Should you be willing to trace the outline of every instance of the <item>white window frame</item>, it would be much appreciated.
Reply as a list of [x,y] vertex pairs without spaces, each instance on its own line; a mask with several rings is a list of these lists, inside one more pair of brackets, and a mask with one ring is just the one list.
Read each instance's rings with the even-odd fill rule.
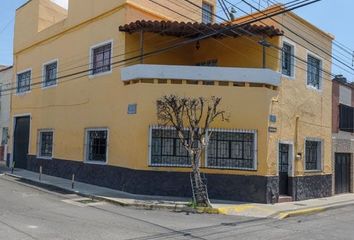
[[[44,89],[53,88],[58,86],[58,81],[59,65],[59,60],[57,59],[53,59],[47,62],[42,65],[42,89]],[[48,86],[45,86],[46,70],[46,66],[51,65],[49,64],[54,64],[52,63],[57,63],[57,69],[56,84]]]
[[288,172],[288,176],[290,177],[294,177],[295,175],[295,157],[294,146],[294,142],[289,140],[290,141],[286,141],[280,140],[277,145],[277,174],[279,177],[279,163],[280,159],[279,158],[280,144],[290,145],[289,146],[289,160],[288,164],[289,164]]
[[[55,136],[54,129],[40,129],[38,130],[37,141],[37,158],[40,159],[52,160],[54,155],[54,142]],[[51,132],[53,134],[52,145],[52,153],[51,157],[43,156],[41,156],[41,149],[42,139],[41,134],[44,133],[48,133],[46,132]]]
[[[315,172],[313,173],[323,172],[324,162],[324,140],[320,138],[318,138],[306,137],[304,141],[304,156],[303,160],[304,168],[304,172],[308,173]],[[311,141],[318,142],[320,143],[321,150],[320,153],[320,157],[321,159],[319,161],[320,166],[319,169],[314,170],[310,170],[306,169],[306,145],[307,141]]]
[[[109,154],[109,128],[103,127],[99,128],[87,128],[85,129],[84,138],[84,163],[88,164],[101,165],[106,165],[108,164]],[[107,140],[106,153],[106,157],[105,161],[91,161],[87,159],[88,155],[88,132],[90,132],[91,131],[106,131],[107,133]]]
[[290,46],[291,46],[292,50],[292,56],[291,56],[293,64],[291,66],[291,76],[290,76],[283,74],[283,67],[282,69],[283,62],[282,64],[283,58],[283,51],[281,51],[281,58],[280,63],[281,69],[280,74],[281,72],[282,76],[290,80],[295,80],[296,78],[296,63],[297,65],[296,56],[297,51],[296,46],[296,44],[288,39],[287,38],[283,38],[282,43],[282,47],[286,44]]
[[[153,164],[152,161],[152,130],[156,129],[161,130],[177,130],[173,127],[165,126],[163,126],[154,125],[149,127],[149,131],[148,156],[148,163],[149,167],[165,167],[169,168],[174,167],[188,168],[192,166],[191,165],[183,164],[176,164],[172,165],[162,164]],[[188,130],[188,128],[183,129],[186,130]]]
[[[32,90],[32,86],[31,88],[32,82],[32,68],[27,68],[29,69],[26,69],[16,73],[16,94],[14,95],[20,96],[25,95],[31,92]],[[28,90],[24,92],[18,92],[18,75],[25,73],[27,72],[30,72],[30,81],[29,90]]]
[[[113,67],[112,62],[113,64],[113,58],[114,52],[113,54],[114,46],[114,40],[112,39],[102,42],[101,42],[90,47],[89,54],[89,78],[93,78],[110,74],[112,73]],[[94,57],[93,53],[95,49],[103,46],[108,44],[111,44],[111,64],[110,71],[103,72],[95,74],[93,72],[93,64],[94,66],[93,57]]]
[[217,169],[228,169],[233,170],[252,171],[257,171],[258,169],[258,134],[257,130],[252,130],[232,129],[222,129],[216,128],[218,129],[210,129],[206,132],[208,136],[210,131],[215,132],[223,132],[242,133],[252,133],[254,136],[254,149],[253,147],[254,155],[253,168],[248,168],[230,167],[210,166],[208,164],[208,153],[209,139],[207,140],[208,144],[208,145],[205,149],[205,166],[206,168]]
[[[202,20],[201,22],[205,24],[212,24],[214,21],[214,16],[213,14],[215,6],[212,4],[206,1],[202,1]],[[210,18],[211,16],[211,21],[209,22],[204,22],[204,14],[205,8],[204,10],[204,5],[209,5],[207,6],[211,7],[211,12],[209,13],[210,12],[206,13],[211,15]]]
[[[313,90],[317,91],[318,92],[322,92],[323,86],[323,70],[324,72],[323,65],[323,58],[322,58],[316,54],[307,50],[306,59],[306,80],[305,78],[307,88]],[[320,61],[320,69],[319,84],[319,88],[317,88],[313,86],[308,84],[308,57],[310,56],[314,58],[315,58]]]

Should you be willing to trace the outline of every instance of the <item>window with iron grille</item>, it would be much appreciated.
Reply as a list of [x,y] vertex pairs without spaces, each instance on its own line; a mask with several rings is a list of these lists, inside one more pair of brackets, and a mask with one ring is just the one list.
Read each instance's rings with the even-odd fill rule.
[[44,67],[44,79],[43,86],[46,87],[52,86],[57,84],[57,71],[58,63],[56,62],[51,62],[53,63],[46,64]]
[[254,133],[239,132],[213,131],[210,137],[209,142],[207,149],[207,166],[213,168],[220,168],[237,169],[252,170],[256,169],[256,134]]
[[86,130],[86,161],[89,162],[98,162],[103,163],[107,162],[108,139],[108,130],[104,129],[90,129]]
[[5,145],[8,144],[8,137],[9,139],[8,128],[6,127],[5,126],[2,130],[2,138],[1,145]]
[[346,105],[340,104],[339,107],[339,129],[342,131],[354,133],[354,107],[351,107]]
[[[181,142],[178,136],[177,131],[171,128],[152,128],[151,131],[150,161],[150,166],[168,166],[166,167],[175,166],[184,166],[186,167],[191,166],[191,161],[189,155],[187,151]],[[188,141],[188,134],[189,136],[188,130],[184,132],[186,140]]]
[[103,45],[92,49],[92,75],[94,75],[102,73],[111,71],[111,61],[112,47],[112,43],[108,43],[108,44]]
[[206,24],[209,24],[213,22],[213,6],[211,4],[204,2],[202,4],[202,22]]
[[317,171],[321,170],[321,164],[322,146],[322,142],[317,140],[306,140],[305,145],[305,169],[309,171]]
[[317,89],[320,89],[321,79],[321,64],[322,66],[321,60],[314,57],[310,55],[308,55],[307,64],[307,85],[310,86],[311,86]]
[[38,153],[39,157],[44,158],[52,158],[53,148],[53,131],[44,131],[44,130],[39,132],[39,149]]
[[17,93],[24,93],[30,91],[31,79],[31,70],[24,72],[17,75]]
[[282,73],[287,76],[292,77],[294,76],[294,56],[293,58],[294,52],[294,47],[291,45],[287,43],[283,43],[282,60]]

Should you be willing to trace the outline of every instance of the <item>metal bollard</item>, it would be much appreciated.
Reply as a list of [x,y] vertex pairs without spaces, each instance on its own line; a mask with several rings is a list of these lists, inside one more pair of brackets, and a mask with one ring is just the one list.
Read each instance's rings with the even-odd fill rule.
[[75,181],[75,174],[72,174],[72,181],[71,186],[73,190],[75,186],[74,187]]
[[11,168],[11,172],[13,175],[15,166],[15,161],[13,161]]
[[40,166],[39,171],[39,181],[43,180],[42,179],[42,166]]

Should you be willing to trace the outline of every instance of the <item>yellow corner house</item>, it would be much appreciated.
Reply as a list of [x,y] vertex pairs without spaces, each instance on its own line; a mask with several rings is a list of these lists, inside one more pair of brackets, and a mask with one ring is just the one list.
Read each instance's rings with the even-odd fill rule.
[[331,98],[332,86],[330,80],[331,65],[332,37],[280,5],[267,8],[264,14],[279,13],[259,22],[260,13],[236,19],[234,23],[218,23],[215,0],[168,1],[164,0],[70,0],[68,9],[64,9],[49,0],[31,0],[17,10],[14,43],[14,74],[11,106],[10,153],[15,167],[38,172],[41,166],[44,173],[69,179],[75,173],[75,180],[137,194],[188,197],[192,196],[189,177],[190,163],[172,128],[158,126],[155,101],[164,95],[175,94],[182,96],[203,97],[217,96],[222,98],[222,108],[230,113],[230,122],[214,122],[210,144],[203,156],[201,168],[207,179],[210,198],[215,199],[268,203],[326,197],[332,194],[331,138]]

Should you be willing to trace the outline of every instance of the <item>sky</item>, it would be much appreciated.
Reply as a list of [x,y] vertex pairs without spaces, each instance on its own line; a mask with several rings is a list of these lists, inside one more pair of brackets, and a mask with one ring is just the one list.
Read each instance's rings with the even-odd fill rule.
[[[354,0],[321,0],[321,1],[309,6],[307,6],[296,11],[297,14],[309,21],[323,30],[336,36],[336,41],[346,46],[352,51],[354,51],[354,32],[352,24],[354,21],[354,13],[353,15],[354,4]],[[0,10],[0,65],[12,65],[12,47],[15,9],[28,1],[26,0],[0,0],[1,5]],[[352,81],[354,81],[354,76],[335,66],[333,68],[333,73],[338,74],[342,74]],[[64,7],[67,8],[68,4],[68,0],[51,0]],[[240,0],[227,0],[235,4],[239,4]],[[352,65],[349,54],[348,56],[347,54],[348,64]],[[288,2],[288,0],[282,2]],[[337,53],[338,56],[342,56]]]

